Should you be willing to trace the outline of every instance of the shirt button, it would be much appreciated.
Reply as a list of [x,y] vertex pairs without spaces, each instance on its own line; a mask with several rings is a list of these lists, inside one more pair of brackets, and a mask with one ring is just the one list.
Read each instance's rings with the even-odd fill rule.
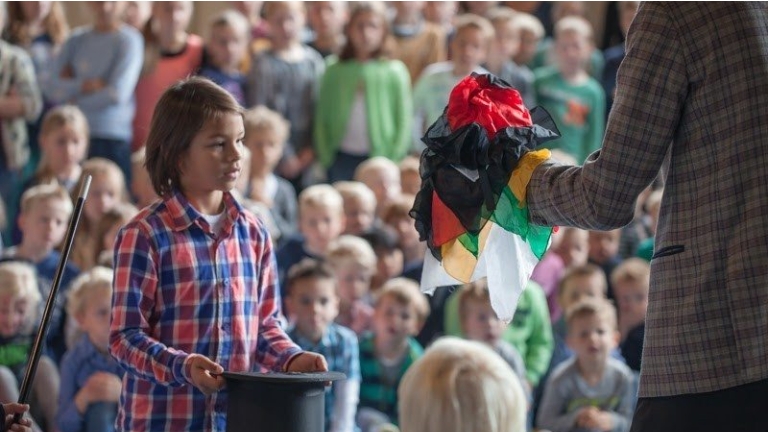
[[226,278],[222,280],[222,283],[224,287],[229,287],[230,283],[230,279]]

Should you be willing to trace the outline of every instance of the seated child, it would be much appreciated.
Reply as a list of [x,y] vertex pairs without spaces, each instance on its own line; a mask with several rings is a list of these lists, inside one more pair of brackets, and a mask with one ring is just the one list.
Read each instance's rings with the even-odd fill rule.
[[[492,348],[512,369],[522,383],[526,383],[526,372],[524,362],[519,352],[508,342],[501,338],[507,325],[499,319],[491,307],[490,296],[486,280],[481,280],[463,286],[459,293],[459,314],[463,336],[467,339],[484,343]],[[530,396],[530,390],[527,384],[523,384],[526,396]]]
[[403,251],[397,246],[397,235],[389,227],[373,227],[370,231],[360,236],[367,241],[373,249],[377,259],[376,271],[371,281],[371,291],[374,295],[387,281],[402,274],[404,267]]
[[363,183],[355,181],[337,181],[332,185],[342,196],[344,203],[344,210],[346,221],[346,226],[344,234],[360,235],[368,231],[376,222],[376,208],[377,204],[376,197],[369,187]]
[[[0,401],[18,401],[20,388],[26,373],[30,351],[34,342],[38,321],[37,312],[41,299],[36,280],[35,269],[28,264],[20,262],[2,262],[0,266]],[[59,376],[55,363],[49,358],[42,354],[32,385],[32,418],[37,420],[41,426],[53,429],[59,386]]]
[[69,315],[75,319],[82,334],[77,342],[64,356],[61,366],[61,386],[56,420],[56,424],[60,432],[102,431],[114,431],[118,403],[122,387],[121,379],[124,371],[108,353],[109,339],[109,324],[111,313],[112,285],[113,272],[109,269],[98,266],[80,275],[74,282],[68,296],[67,307]]
[[391,160],[381,156],[370,158],[359,165],[356,169],[354,175],[354,180],[362,182],[372,190],[376,196],[377,208],[376,212],[379,217],[385,206],[396,198],[402,193],[401,188],[399,167]]
[[621,263],[622,259],[619,253],[619,248],[622,229],[614,229],[616,230],[602,231],[592,230],[588,232],[588,262],[599,266],[603,271],[608,280],[607,291],[607,298],[613,300],[614,298],[613,288],[610,276],[616,267]]
[[509,368],[505,367],[501,358],[484,344],[446,336],[438,340],[426,350],[423,356],[415,362],[404,376],[398,389],[401,432],[521,432],[526,430],[525,425],[527,403],[519,379]]
[[585,298],[565,311],[568,328],[567,342],[576,355],[555,370],[546,385],[537,418],[537,427],[547,429],[553,432],[564,432],[580,430],[627,432],[631,423],[635,398],[632,372],[626,365],[611,357],[610,353],[616,347],[619,336],[617,329],[616,312],[612,304],[604,298]]
[[377,259],[372,247],[363,239],[349,235],[342,235],[330,245],[326,260],[335,274],[339,301],[339,312],[336,318],[336,323],[351,329],[358,335],[371,330],[373,311],[371,304],[370,293],[371,279],[376,271]]
[[645,319],[647,310],[650,279],[650,266],[646,261],[639,258],[629,258],[620,264],[614,271],[610,277],[613,282],[614,292],[619,311],[620,350],[628,366],[635,371],[640,371],[644,334]]
[[[33,264],[37,272],[38,288],[42,298],[47,298],[53,285],[61,255],[56,249],[65,237],[68,223],[73,210],[72,202],[69,194],[64,187],[53,184],[42,184],[28,189],[22,197],[19,219],[19,225],[22,235],[21,243],[4,251],[3,260],[23,260]],[[79,270],[69,261],[65,267],[51,317],[50,324],[46,339],[46,353],[58,365],[66,349],[65,338],[65,326],[67,319],[65,308],[66,293],[72,280],[79,274]],[[41,304],[37,312],[37,317],[42,317],[43,305]]]
[[386,205],[382,212],[382,220],[384,224],[392,228],[398,234],[398,245],[403,252],[404,262],[404,273],[415,269],[419,274],[419,277],[413,279],[420,279],[420,274],[427,248],[426,243],[419,240],[419,234],[416,229],[414,219],[408,215],[414,204],[414,196],[410,195],[402,195]]
[[417,195],[421,188],[420,165],[420,160],[418,156],[410,155],[404,158],[399,164],[400,172],[401,189],[403,194]]
[[515,18],[518,12],[508,7],[501,6],[490,10],[487,16],[495,31],[495,37],[490,53],[484,66],[487,70],[508,83],[519,92],[526,107],[531,108],[536,107],[533,86],[534,74],[527,66],[520,66],[512,60],[517,54],[520,49],[520,29]]
[[365,335],[360,340],[360,366],[362,378],[357,423],[363,432],[373,431],[385,423],[397,423],[397,389],[404,374],[413,362],[422,355],[423,349],[414,338],[429,313],[429,307],[426,299],[415,282],[402,278],[396,278],[387,282],[382,288],[376,299],[373,323],[373,332]]
[[588,238],[588,231],[579,228],[571,227],[563,227],[558,234],[560,238],[558,246],[554,250],[562,259],[566,269],[586,264],[588,261],[589,243]]
[[121,203],[107,211],[99,222],[96,229],[96,236],[97,246],[94,252],[94,257],[97,265],[112,268],[113,264],[114,245],[119,229],[126,224],[138,213],[138,209],[131,204]]
[[334,381],[325,398],[325,431],[342,432],[354,432],[354,418],[357,407],[360,384],[359,351],[357,335],[349,329],[333,322],[339,312],[339,300],[336,287],[336,278],[331,268],[316,260],[306,258],[289,269],[286,289],[288,310],[293,322],[293,328],[288,330],[289,337],[304,350],[322,354],[328,363],[328,370],[343,373],[348,377],[342,381]]
[[326,184],[319,184],[308,187],[300,193],[298,202],[299,218],[299,229],[302,236],[289,239],[281,246],[276,255],[281,286],[283,286],[288,269],[305,258],[324,259],[331,242],[337,238],[344,231],[345,221],[342,196],[331,186]]

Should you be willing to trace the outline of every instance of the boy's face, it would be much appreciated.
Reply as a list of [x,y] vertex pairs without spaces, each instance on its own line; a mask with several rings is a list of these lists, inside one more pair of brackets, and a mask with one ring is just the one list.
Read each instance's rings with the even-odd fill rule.
[[491,306],[490,302],[484,302],[477,299],[468,299],[465,308],[465,315],[462,319],[462,331],[467,339],[484,342],[491,346],[495,346],[500,339],[506,327],[506,326],[496,315]]
[[215,66],[222,69],[237,69],[241,62],[246,52],[247,40],[245,34],[240,34],[231,25],[217,25],[211,31],[209,43],[206,47],[210,56],[211,63]]
[[371,57],[382,45],[384,40],[386,29],[384,20],[376,13],[367,11],[358,13],[349,22],[347,26],[346,35],[357,57]]
[[471,71],[485,62],[489,45],[481,30],[473,27],[467,27],[460,30],[451,42],[451,56],[457,67],[457,69],[463,72]]
[[599,274],[591,274],[593,275],[573,277],[565,284],[560,300],[562,310],[568,309],[572,305],[584,298],[601,298],[605,296],[602,285],[603,281]]
[[217,118],[207,120],[200,131],[194,136],[187,151],[181,156],[180,165],[180,177],[181,189],[187,197],[193,204],[202,199],[208,199],[218,192],[229,191],[235,187],[241,170],[242,148],[242,141],[244,134],[243,120],[241,115],[234,113],[224,113]]
[[623,281],[613,285],[614,293],[619,312],[619,316],[622,324],[632,328],[640,324],[645,320],[648,303],[648,286],[646,283],[633,281]]
[[282,137],[272,129],[266,128],[262,129],[257,129],[249,130],[245,140],[245,144],[251,152],[251,172],[254,174],[260,174],[266,171],[272,172],[282,156],[284,145],[284,137]]
[[270,14],[267,18],[270,28],[270,33],[274,41],[281,44],[300,40],[301,32],[305,24],[305,16],[302,7],[296,4],[292,4],[276,8]]
[[611,231],[590,231],[588,236],[589,248],[589,258],[596,263],[602,265],[618,254],[620,240],[621,230],[615,230]]
[[584,36],[575,31],[566,31],[559,35],[555,40],[554,45],[557,58],[557,62],[561,71],[567,73],[571,73],[584,70],[590,57],[593,47],[589,40]]
[[159,26],[167,31],[176,32],[186,31],[192,16],[192,6],[191,2],[183,1],[165,1],[163,2],[154,2],[152,16],[158,20]]
[[85,202],[84,209],[85,216],[93,223],[97,223],[105,213],[113,208],[120,202],[125,185],[120,182],[119,177],[112,175],[108,172],[99,172],[94,175],[89,192],[88,198]]
[[51,251],[62,241],[65,235],[68,221],[70,215],[64,203],[59,199],[52,198],[35,202],[24,212],[19,216],[19,224],[22,235],[22,243],[29,247],[29,249],[40,251]]
[[100,350],[106,350],[109,345],[109,333],[111,309],[111,293],[104,290],[98,290],[86,298],[81,311],[76,318],[82,331],[86,333],[93,344]]
[[337,287],[341,303],[345,305],[349,305],[362,299],[369,291],[373,274],[370,270],[358,265],[350,263],[336,267],[335,272],[337,279]]
[[569,231],[563,235],[562,235],[559,246],[555,252],[562,258],[566,267],[574,267],[586,264],[588,259],[588,237],[586,232],[578,231]]
[[377,259],[377,278],[382,284],[388,280],[402,274],[404,265],[404,259],[402,251],[398,248],[391,250],[380,250],[376,251]]
[[338,299],[335,284],[332,279],[305,278],[294,282],[290,289],[290,294],[286,300],[290,315],[294,319],[297,331],[304,337],[314,342],[319,341],[326,330],[338,314]]
[[399,302],[390,295],[380,298],[375,308],[373,319],[373,329],[376,339],[385,344],[397,344],[401,343],[408,337],[417,334],[418,330],[418,320],[417,315],[413,307]]
[[603,318],[596,314],[592,314],[573,318],[569,324],[567,339],[567,344],[574,352],[579,362],[584,362],[591,365],[598,364],[604,364],[613,349],[617,346],[618,340],[618,333],[610,325],[608,319]]
[[400,247],[404,249],[409,249],[418,245],[419,241],[419,234],[415,226],[415,220],[406,215],[405,217],[395,217],[391,218],[387,221],[387,225],[391,226],[398,235]]
[[521,30],[520,37],[520,45],[518,53],[515,59],[518,64],[525,65],[531,62],[537,51],[540,40],[533,32],[526,30]]
[[299,226],[301,232],[305,238],[307,246],[313,254],[324,255],[331,241],[339,237],[344,229],[345,222],[340,210],[331,208],[327,206],[308,206],[300,211]]
[[344,200],[344,210],[346,221],[346,226],[345,233],[350,234],[357,235],[361,234],[370,229],[374,222],[375,218],[375,205],[362,199],[354,198],[349,198]]
[[401,172],[401,187],[402,193],[413,195],[417,195],[420,190],[421,186],[421,180],[420,176],[418,172],[408,170],[410,171]]
[[45,134],[40,137],[40,146],[45,155],[45,159],[50,168],[53,172],[58,173],[71,169],[81,163],[84,159],[86,155],[87,145],[88,141],[86,136],[77,129],[69,125],[64,125]]
[[376,198],[378,207],[381,208],[387,203],[395,199],[401,195],[401,186],[399,172],[397,175],[393,175],[387,170],[376,170],[370,172],[360,180],[373,191]]
[[520,36],[513,26],[511,22],[501,22],[494,26],[496,36],[494,40],[495,55],[498,55],[506,61],[509,60],[517,54],[520,48]]
[[341,2],[327,1],[319,1],[317,2],[310,2],[306,3],[307,9],[307,19],[310,26],[318,35],[341,35],[347,14],[344,6]]
[[18,335],[22,330],[26,320],[30,317],[32,310],[27,299],[16,297],[8,294],[0,295],[0,336],[6,338],[10,338]]

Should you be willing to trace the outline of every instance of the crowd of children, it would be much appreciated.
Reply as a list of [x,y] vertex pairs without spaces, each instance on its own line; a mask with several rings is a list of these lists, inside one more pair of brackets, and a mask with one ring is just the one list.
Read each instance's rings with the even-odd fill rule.
[[[613,87],[582,5],[553,7],[551,36],[536,16],[496,2],[393,2],[267,2],[262,9],[223,4],[202,38],[187,30],[194,12],[193,2],[101,2],[91,4],[92,24],[69,31],[60,3],[9,2],[0,9],[4,40],[0,44],[0,233],[0,402],[15,402],[34,333],[53,282],[74,198],[87,174],[94,178],[58,295],[32,397],[33,430],[56,431],[205,428],[225,422],[222,370],[340,371],[348,376],[326,390],[326,431],[339,431],[430,430],[422,424],[441,424],[422,409],[428,385],[448,390],[471,379],[491,389],[494,381],[513,382],[502,398],[484,401],[490,411],[502,401],[522,417],[509,416],[516,428],[475,430],[628,431],[640,368],[655,221],[662,192],[656,184],[638,202],[635,221],[622,230],[601,233],[561,227],[534,274],[510,323],[499,321],[491,308],[486,281],[440,289],[430,298],[417,289],[426,249],[409,214],[421,182],[419,170],[420,137],[442,113],[453,85],[472,72],[495,74],[517,88],[529,109],[539,104],[550,112],[564,136],[547,144],[560,159],[580,162],[599,147]],[[483,365],[455,366],[454,383],[433,371],[443,361],[427,347],[437,353],[477,358]],[[621,7],[623,27],[637,5],[630,1]],[[476,341],[465,346],[450,335]]]

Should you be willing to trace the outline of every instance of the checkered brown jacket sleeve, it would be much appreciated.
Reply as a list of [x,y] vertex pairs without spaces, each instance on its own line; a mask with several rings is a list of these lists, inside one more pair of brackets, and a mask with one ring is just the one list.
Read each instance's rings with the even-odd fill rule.
[[655,2],[642,4],[629,31],[626,57],[619,70],[615,103],[609,119],[602,150],[592,154],[582,168],[546,164],[535,171],[527,191],[531,217],[537,223],[599,229],[616,228],[631,222],[636,197],[656,176],[669,151],[670,158],[655,245],[640,387],[641,398],[713,391],[768,378],[768,197],[768,37],[768,11],[764,2],[741,3]]

